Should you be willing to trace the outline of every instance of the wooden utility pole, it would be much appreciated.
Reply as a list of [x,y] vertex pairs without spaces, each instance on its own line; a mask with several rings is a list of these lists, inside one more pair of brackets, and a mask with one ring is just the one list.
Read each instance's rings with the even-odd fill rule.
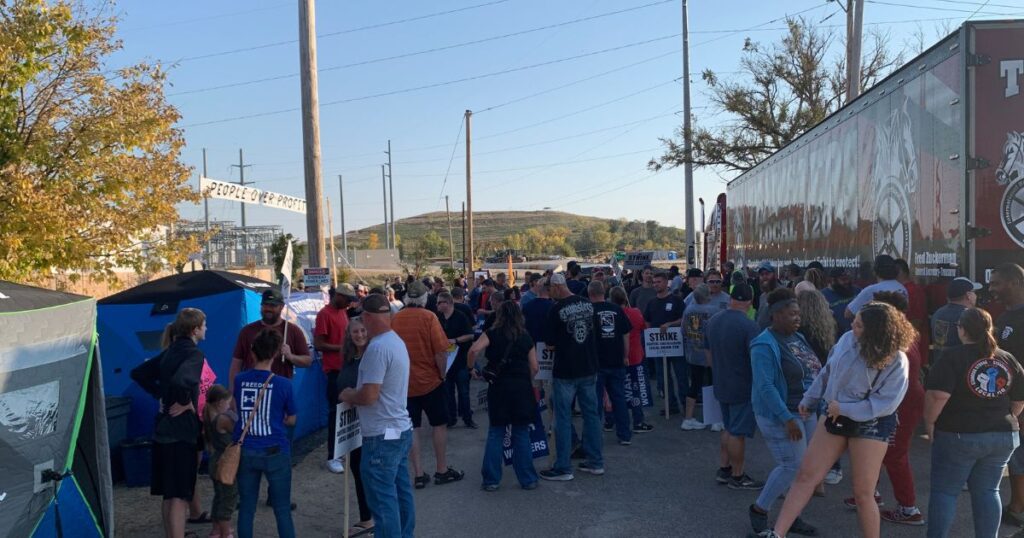
[[392,163],[391,142],[389,138],[387,151],[388,159],[387,165],[388,169],[388,187],[390,203],[390,218],[391,226],[390,230],[391,238],[391,246],[393,249],[397,248],[397,238],[395,214],[394,208],[393,187],[393,174]]
[[347,237],[345,225],[344,208],[344,203],[343,184],[342,175],[338,174],[339,190],[339,209],[341,225],[342,243],[343,254],[347,260],[348,251],[347,246]]
[[450,265],[453,270],[454,268],[454,247],[452,229],[451,218],[449,208],[449,199],[448,195],[445,195],[446,214],[447,218],[449,240],[450,252]]
[[689,55],[687,0],[682,0],[682,7],[683,89],[683,126],[684,148],[684,178],[685,230],[687,246],[687,268],[695,267],[695,233],[693,187],[692,152],[692,140],[690,110]]
[[310,267],[322,267],[326,256],[322,234],[322,188],[317,66],[316,53],[315,0],[299,0],[299,36],[303,147],[305,190],[307,205],[307,240]]
[[471,161],[471,124],[472,112],[466,109],[465,113],[466,153],[465,173],[466,175],[466,225],[468,232],[468,237],[466,240],[466,246],[467,256],[465,260],[471,271],[474,267],[474,253],[473,242],[474,236],[472,210],[472,184]]
[[864,0],[847,0],[846,14],[847,18],[847,45],[846,49],[847,59],[847,103],[852,101],[860,95],[861,87],[860,77]]
[[[207,268],[211,267],[210,232],[208,202],[209,198],[204,192],[204,215],[206,239],[205,244],[205,260]],[[207,159],[206,148],[202,148],[202,163],[203,169],[202,176],[207,177]]]
[[338,284],[337,266],[336,263],[337,259],[335,249],[335,243],[333,233],[332,211],[329,199],[326,200],[328,221],[328,235],[330,242],[331,263],[330,264],[334,287],[337,288]]
[[385,164],[381,164],[382,182],[383,204],[384,215],[383,228],[385,242],[385,248],[390,250],[390,238],[388,230],[388,212],[387,185],[385,171]]
[[467,262],[466,255],[466,205],[464,201],[462,204],[462,249],[463,267],[463,271],[464,275],[469,275]]

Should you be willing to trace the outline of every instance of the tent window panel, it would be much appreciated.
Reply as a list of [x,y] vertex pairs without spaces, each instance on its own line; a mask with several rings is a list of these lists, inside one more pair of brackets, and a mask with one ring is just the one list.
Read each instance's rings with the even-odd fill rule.
[[146,351],[158,352],[162,350],[162,342],[163,330],[139,331],[135,333],[139,341],[142,348]]

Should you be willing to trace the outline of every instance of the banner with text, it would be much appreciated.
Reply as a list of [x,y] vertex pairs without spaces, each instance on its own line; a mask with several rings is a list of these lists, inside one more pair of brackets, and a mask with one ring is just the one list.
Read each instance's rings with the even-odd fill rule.
[[552,374],[554,355],[554,350],[548,350],[543,342],[541,342],[536,344],[536,354],[539,367],[539,370],[535,380],[540,381],[552,381]]
[[684,347],[681,327],[672,327],[663,332],[658,328],[644,329],[644,340],[645,352],[647,357],[679,357],[684,356]]
[[653,407],[653,401],[650,394],[650,387],[647,380],[645,367],[641,364],[627,367],[627,374],[625,382],[625,398],[630,408],[649,407]]
[[[538,403],[537,411],[534,422],[528,426],[529,432],[531,453],[533,459],[544,457],[549,455],[549,450],[546,429],[545,429],[541,412],[547,408],[545,401],[542,397]],[[513,451],[511,425],[505,427],[505,432],[503,440],[503,461],[506,466],[512,465]]]
[[645,252],[631,252],[626,254],[622,269],[629,270],[640,270],[652,263],[654,253],[650,250]]
[[333,458],[337,459],[362,446],[362,440],[360,424],[355,407],[345,402],[337,404],[336,434]]
[[206,197],[222,199],[286,210],[306,214],[306,201],[302,198],[266,191],[251,187],[204,177],[200,177],[200,194]]

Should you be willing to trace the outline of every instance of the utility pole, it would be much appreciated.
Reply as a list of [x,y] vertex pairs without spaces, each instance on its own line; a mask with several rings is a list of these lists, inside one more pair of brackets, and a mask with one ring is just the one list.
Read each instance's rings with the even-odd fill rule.
[[852,101],[861,94],[860,79],[864,0],[847,0],[846,14],[847,18],[847,46],[846,50],[847,56],[847,103]]
[[462,204],[462,249],[463,267],[463,271],[464,275],[469,275],[467,267],[466,250],[466,205],[464,201]]
[[322,267],[326,256],[322,234],[322,187],[317,65],[316,53],[315,0],[299,0],[299,29],[302,120],[305,191],[307,206],[307,241],[310,267]]
[[448,195],[445,195],[446,214],[447,218],[449,240],[450,250],[450,265],[453,270],[454,268],[454,247],[452,230],[450,213],[449,208],[449,199]]
[[391,246],[394,250],[397,248],[397,238],[395,214],[394,208],[393,187],[393,174],[392,163],[391,142],[389,138],[387,153],[388,157],[388,161],[387,165],[388,169],[388,185],[390,204],[391,227],[390,231],[391,235]]
[[347,245],[347,236],[345,227],[344,206],[344,197],[343,190],[342,175],[338,174],[339,190],[339,209],[341,225],[342,243],[343,255],[347,261],[348,252]]
[[471,124],[472,112],[469,110],[465,110],[466,156],[465,170],[466,178],[466,226],[468,230],[468,238],[464,238],[467,254],[466,262],[472,271],[474,259],[474,254],[473,241],[474,235],[472,213],[472,185],[471,162]]
[[388,232],[388,210],[387,187],[385,171],[385,166],[387,165],[381,164],[382,182],[383,203],[384,215],[384,224],[385,248],[390,249],[390,240]]
[[687,252],[687,267],[695,267],[695,231],[693,195],[692,146],[690,107],[689,58],[687,0],[682,0],[682,6],[683,88],[683,123],[684,145],[684,187]]
[[[244,264],[248,262],[248,236],[245,231],[246,225],[246,206],[245,202],[240,202],[241,212],[242,242],[242,263]],[[246,167],[250,167],[251,165],[244,165],[243,149],[239,148],[239,165],[230,165],[233,167],[238,167],[240,175],[239,184],[243,187],[245,186],[244,171]]]
[[[211,263],[210,236],[210,229],[208,203],[209,197],[204,194],[204,215],[206,239],[205,244],[205,262],[208,268]],[[207,159],[206,148],[202,148],[202,163],[203,169],[202,176],[207,177]]]

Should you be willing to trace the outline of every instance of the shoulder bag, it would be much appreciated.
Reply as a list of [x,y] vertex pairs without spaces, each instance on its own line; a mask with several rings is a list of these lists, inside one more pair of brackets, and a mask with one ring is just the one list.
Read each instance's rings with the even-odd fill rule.
[[[841,415],[834,419],[831,417],[826,418],[824,424],[827,432],[836,435],[846,437],[856,437],[864,426],[877,422],[877,417],[867,421],[857,421],[845,416]],[[867,400],[874,391],[875,385],[882,371],[881,369],[877,371],[868,391],[862,400]]]
[[254,418],[258,411],[264,395],[269,383],[275,375],[271,372],[269,376],[263,384],[257,396],[253,409],[248,418],[238,441],[233,443],[224,449],[216,467],[213,478],[217,481],[225,485],[233,485],[235,482],[240,461],[241,451],[242,444],[253,422]]

